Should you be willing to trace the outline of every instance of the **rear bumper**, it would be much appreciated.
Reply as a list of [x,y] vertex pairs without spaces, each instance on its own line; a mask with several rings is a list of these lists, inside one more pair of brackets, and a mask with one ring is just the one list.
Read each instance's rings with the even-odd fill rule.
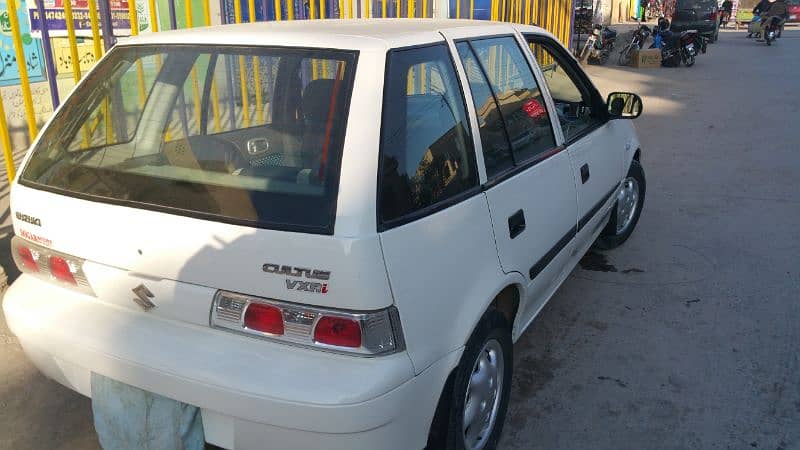
[[690,30],[695,30],[702,35],[707,36],[712,36],[717,30],[716,22],[702,22],[680,23],[676,24],[674,23],[670,26],[670,30],[674,32],[680,32]]
[[422,448],[445,379],[460,357],[460,351],[449,354],[416,376],[406,353],[371,359],[331,354],[287,346],[236,335],[202,326],[181,323],[102,303],[98,299],[74,293],[23,274],[6,292],[3,304],[6,321],[35,365],[49,377],[85,395],[90,396],[90,374],[94,372],[158,394],[201,407],[207,441],[228,448],[264,448],[264,442],[281,449]]

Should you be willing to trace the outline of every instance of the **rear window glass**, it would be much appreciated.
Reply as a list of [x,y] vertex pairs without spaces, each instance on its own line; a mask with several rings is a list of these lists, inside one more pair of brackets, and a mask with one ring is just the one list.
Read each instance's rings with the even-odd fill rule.
[[193,46],[123,47],[114,48],[70,98],[43,134],[23,173],[21,182],[70,194],[146,208],[165,209],[178,213],[269,228],[331,233],[333,228],[340,156],[356,57],[354,52],[328,50]]
[[700,10],[713,9],[717,4],[715,0],[677,0],[676,9],[681,10]]
[[449,52],[444,45],[431,46],[390,52],[385,91],[381,136],[381,165],[379,215],[383,224],[406,218],[419,211],[445,201],[477,186],[478,180],[465,104]]

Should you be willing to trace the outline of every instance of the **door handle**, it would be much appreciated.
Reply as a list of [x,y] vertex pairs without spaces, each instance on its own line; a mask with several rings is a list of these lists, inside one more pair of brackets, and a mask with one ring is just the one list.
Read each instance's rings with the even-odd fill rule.
[[584,164],[580,169],[581,177],[582,184],[584,184],[589,180],[590,176],[589,168],[588,164]]
[[523,232],[526,227],[525,219],[523,210],[519,210],[508,218],[508,224],[509,228],[510,238],[513,239]]

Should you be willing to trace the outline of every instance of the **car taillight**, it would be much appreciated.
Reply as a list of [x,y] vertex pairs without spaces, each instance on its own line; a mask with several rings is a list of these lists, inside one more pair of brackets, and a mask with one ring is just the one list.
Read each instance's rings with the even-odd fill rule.
[[31,243],[15,235],[11,241],[12,256],[17,266],[21,272],[30,274],[51,282],[55,281],[59,284],[80,292],[92,295],[94,294],[83,271],[84,260]]
[[361,329],[359,323],[353,319],[340,317],[324,316],[317,322],[314,332],[314,341],[322,344],[345,347],[357,347],[361,346]]
[[34,256],[34,252],[29,248],[25,246],[19,246],[16,250],[16,255],[20,260],[16,263],[21,271],[27,271],[38,272],[39,268],[37,262],[39,255],[37,252]]
[[68,263],[64,258],[57,256],[51,256],[49,259],[49,265],[51,274],[55,279],[74,285],[78,285],[73,275],[73,272]]
[[329,351],[367,356],[383,355],[402,351],[405,347],[398,313],[394,307],[368,312],[351,312],[296,304],[224,291],[218,291],[213,302],[210,321],[212,327],[223,329],[275,341]]
[[249,329],[273,335],[284,335],[284,324],[281,309],[270,305],[258,303],[250,303],[246,310],[244,318],[244,326]]

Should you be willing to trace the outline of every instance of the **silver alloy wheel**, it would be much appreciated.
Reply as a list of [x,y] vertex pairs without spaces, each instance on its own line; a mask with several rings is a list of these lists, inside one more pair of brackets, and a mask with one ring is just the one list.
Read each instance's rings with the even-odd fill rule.
[[622,187],[617,195],[616,235],[619,235],[624,233],[633,221],[639,201],[639,186],[637,181],[632,177],[627,177],[623,182]]
[[494,428],[498,412],[502,394],[504,374],[504,357],[501,345],[496,339],[490,339],[485,343],[474,364],[467,387],[464,408],[462,429],[465,448],[471,450],[479,450],[484,448]]

